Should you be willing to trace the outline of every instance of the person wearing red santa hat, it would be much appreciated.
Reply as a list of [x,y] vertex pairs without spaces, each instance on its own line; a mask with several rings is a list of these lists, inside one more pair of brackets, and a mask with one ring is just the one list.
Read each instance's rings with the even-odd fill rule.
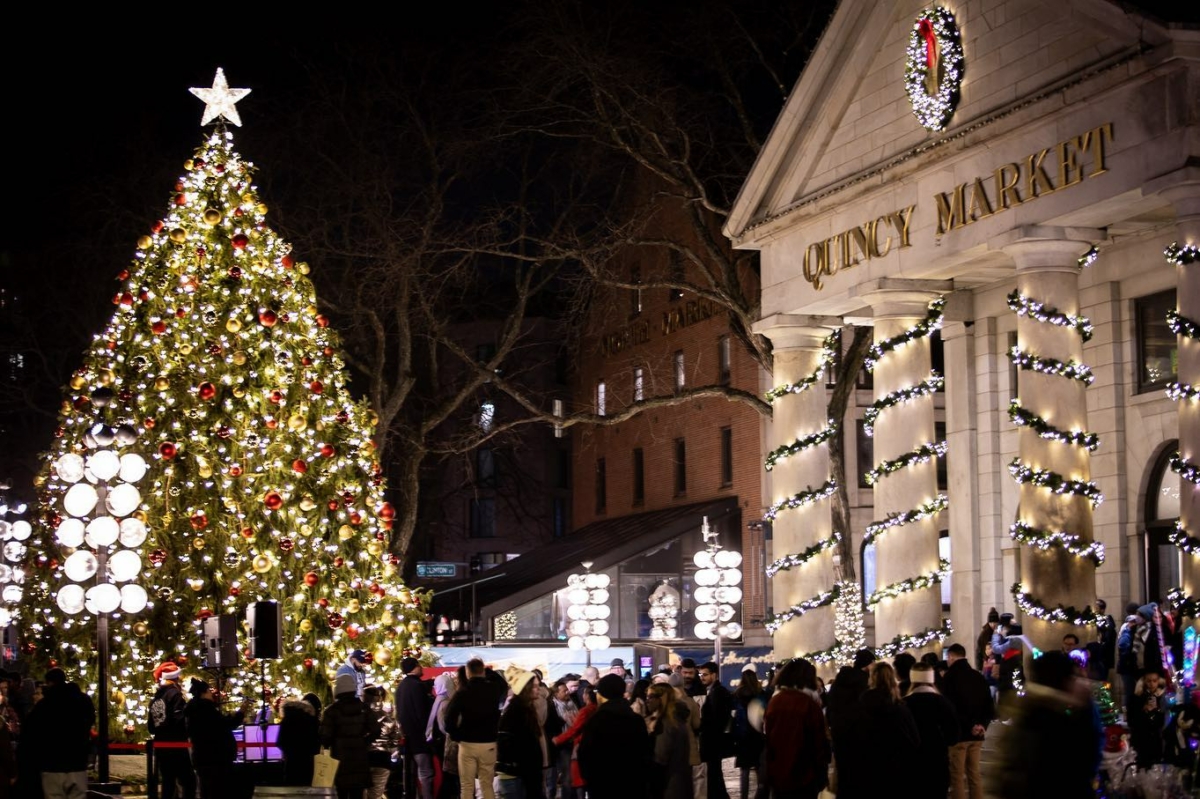
[[196,779],[186,747],[160,746],[166,744],[186,743],[188,738],[184,712],[187,702],[181,686],[182,674],[181,668],[173,662],[164,662],[157,666],[153,673],[159,686],[150,704],[148,727],[156,745],[155,760],[159,770],[161,790],[161,799],[176,799],[177,785],[180,791],[178,799],[196,799]]

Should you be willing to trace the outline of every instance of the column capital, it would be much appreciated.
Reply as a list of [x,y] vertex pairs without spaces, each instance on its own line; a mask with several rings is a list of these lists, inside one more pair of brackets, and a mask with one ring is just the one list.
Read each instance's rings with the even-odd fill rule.
[[1075,273],[1079,271],[1078,259],[1086,252],[1088,247],[1107,238],[1105,230],[1092,228],[1044,226],[1031,225],[1014,228],[991,239],[988,244],[991,249],[1003,251],[1013,259],[1018,270],[1065,271]]
[[852,291],[852,295],[868,304],[871,308],[875,319],[912,316],[919,317],[924,316],[930,302],[952,291],[954,287],[952,280],[926,280],[883,278],[861,282]]
[[766,336],[772,343],[773,349],[777,352],[784,349],[821,349],[826,338],[835,330],[844,326],[841,317],[833,316],[799,315],[791,314],[774,314],[760,320],[753,325],[753,332]]
[[1173,172],[1150,181],[1144,188],[1145,193],[1161,196],[1173,206],[1182,238],[1193,239],[1187,243],[1196,244],[1200,239],[1200,167],[1192,166]]

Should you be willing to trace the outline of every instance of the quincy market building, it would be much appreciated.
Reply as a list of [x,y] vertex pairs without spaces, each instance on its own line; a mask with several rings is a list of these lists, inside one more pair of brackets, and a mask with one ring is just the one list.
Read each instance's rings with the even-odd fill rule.
[[[1200,512],[1196,470],[1200,455],[1200,342],[1200,263],[1189,264],[1200,234],[1200,30],[1139,15],[1109,2],[955,1],[932,9],[912,0],[842,0],[742,190],[726,230],[735,247],[761,251],[762,332],[774,342],[775,368],[768,387],[784,387],[765,438],[767,451],[810,437],[826,426],[824,392],[802,388],[822,365],[828,332],[844,325],[872,325],[879,362],[842,423],[846,435],[872,427],[872,437],[845,448],[875,487],[852,487],[852,540],[876,645],[932,646],[947,630],[970,650],[989,608],[1018,612],[1036,645],[1057,648],[1066,632],[1095,637],[1090,608],[1100,596],[1119,620],[1126,601],[1164,600],[1173,587],[1195,596]],[[768,602],[783,623],[775,636],[775,657],[821,652],[844,637],[827,594],[836,580],[828,499],[828,451],[818,442],[781,461],[767,476],[764,504],[774,509],[773,556],[797,555],[795,565],[772,578]],[[947,554],[953,583],[945,598],[940,583]],[[938,461],[945,462],[945,490],[937,486]],[[945,381],[932,374],[935,347]]]

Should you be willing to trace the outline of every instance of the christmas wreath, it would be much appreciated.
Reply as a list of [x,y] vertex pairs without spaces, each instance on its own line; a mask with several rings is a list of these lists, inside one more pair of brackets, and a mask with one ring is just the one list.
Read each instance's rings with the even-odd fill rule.
[[958,100],[962,77],[963,51],[958,29],[952,14],[944,8],[934,6],[926,9],[917,18],[909,38],[905,75],[906,86],[914,114],[923,127],[931,131],[939,131],[945,128],[955,109]]

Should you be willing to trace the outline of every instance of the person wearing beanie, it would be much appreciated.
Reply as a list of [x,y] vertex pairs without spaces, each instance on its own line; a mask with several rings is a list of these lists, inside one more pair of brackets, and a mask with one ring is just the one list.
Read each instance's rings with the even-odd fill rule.
[[589,799],[624,799],[645,794],[650,776],[650,752],[649,737],[644,720],[635,714],[625,699],[625,680],[616,674],[608,674],[599,680],[596,686],[599,706],[583,726],[578,753],[579,768],[586,785]]
[[[182,742],[188,739],[185,712],[187,703],[181,684],[183,670],[174,662],[164,662],[155,668],[154,675],[159,686],[150,703],[148,729],[156,744],[166,742]],[[155,762],[159,770],[161,793],[161,799],[175,799],[177,788],[182,799],[196,799],[196,777],[191,765],[187,750],[183,748],[162,747],[157,750]]]
[[995,607],[991,607],[988,612],[985,623],[981,629],[976,641],[975,650],[975,666],[977,670],[982,671],[986,645],[992,642],[992,638],[1000,621],[1000,615]]
[[249,702],[245,699],[238,710],[233,713],[223,713],[218,706],[218,697],[207,682],[193,677],[189,684],[189,692],[192,697],[185,707],[185,715],[188,737],[191,743],[191,761],[198,780],[201,799],[226,796],[233,792],[232,767],[237,751],[233,731],[237,727],[242,725]]
[[[397,685],[395,692],[395,713],[404,738],[406,796],[418,796],[422,799],[433,799],[433,754],[425,733],[433,702],[430,685],[423,680],[423,668],[415,658],[406,657],[401,660],[401,670],[404,676]],[[418,783],[411,782],[414,774]]]
[[279,725],[278,746],[284,757],[284,783],[290,786],[312,786],[315,755],[320,751],[319,732],[320,700],[311,692],[300,699],[289,699],[282,704],[282,718]]
[[355,649],[349,654],[346,661],[340,666],[335,674],[335,678],[345,675],[354,678],[356,696],[361,700],[366,686],[366,654],[364,650]]
[[533,701],[537,680],[532,672],[511,665],[504,675],[512,696],[502,714],[498,728],[496,771],[499,796],[516,798],[541,796],[543,768],[547,765],[547,750],[544,743],[544,734],[539,723]]
[[911,687],[904,700],[919,733],[920,741],[913,764],[913,773],[922,775],[919,788],[915,788],[914,796],[921,795],[938,799],[945,799],[950,785],[949,748],[958,742],[960,728],[954,705],[936,689],[936,670],[926,662],[919,662],[912,666],[910,673]]
[[335,700],[325,711],[321,719],[319,735],[321,746],[329,748],[331,756],[339,761],[334,783],[339,799],[363,799],[363,793],[373,784],[368,755],[370,742],[380,736],[381,728],[379,722],[357,695],[358,680],[354,674],[341,673],[340,669],[334,687]]
[[82,799],[87,792],[87,771],[91,745],[91,730],[96,718],[95,709],[91,700],[75,683],[67,681],[65,671],[54,667],[46,672],[42,700],[34,705],[26,719],[21,733],[22,743],[28,742],[41,774],[41,786],[46,799]]

